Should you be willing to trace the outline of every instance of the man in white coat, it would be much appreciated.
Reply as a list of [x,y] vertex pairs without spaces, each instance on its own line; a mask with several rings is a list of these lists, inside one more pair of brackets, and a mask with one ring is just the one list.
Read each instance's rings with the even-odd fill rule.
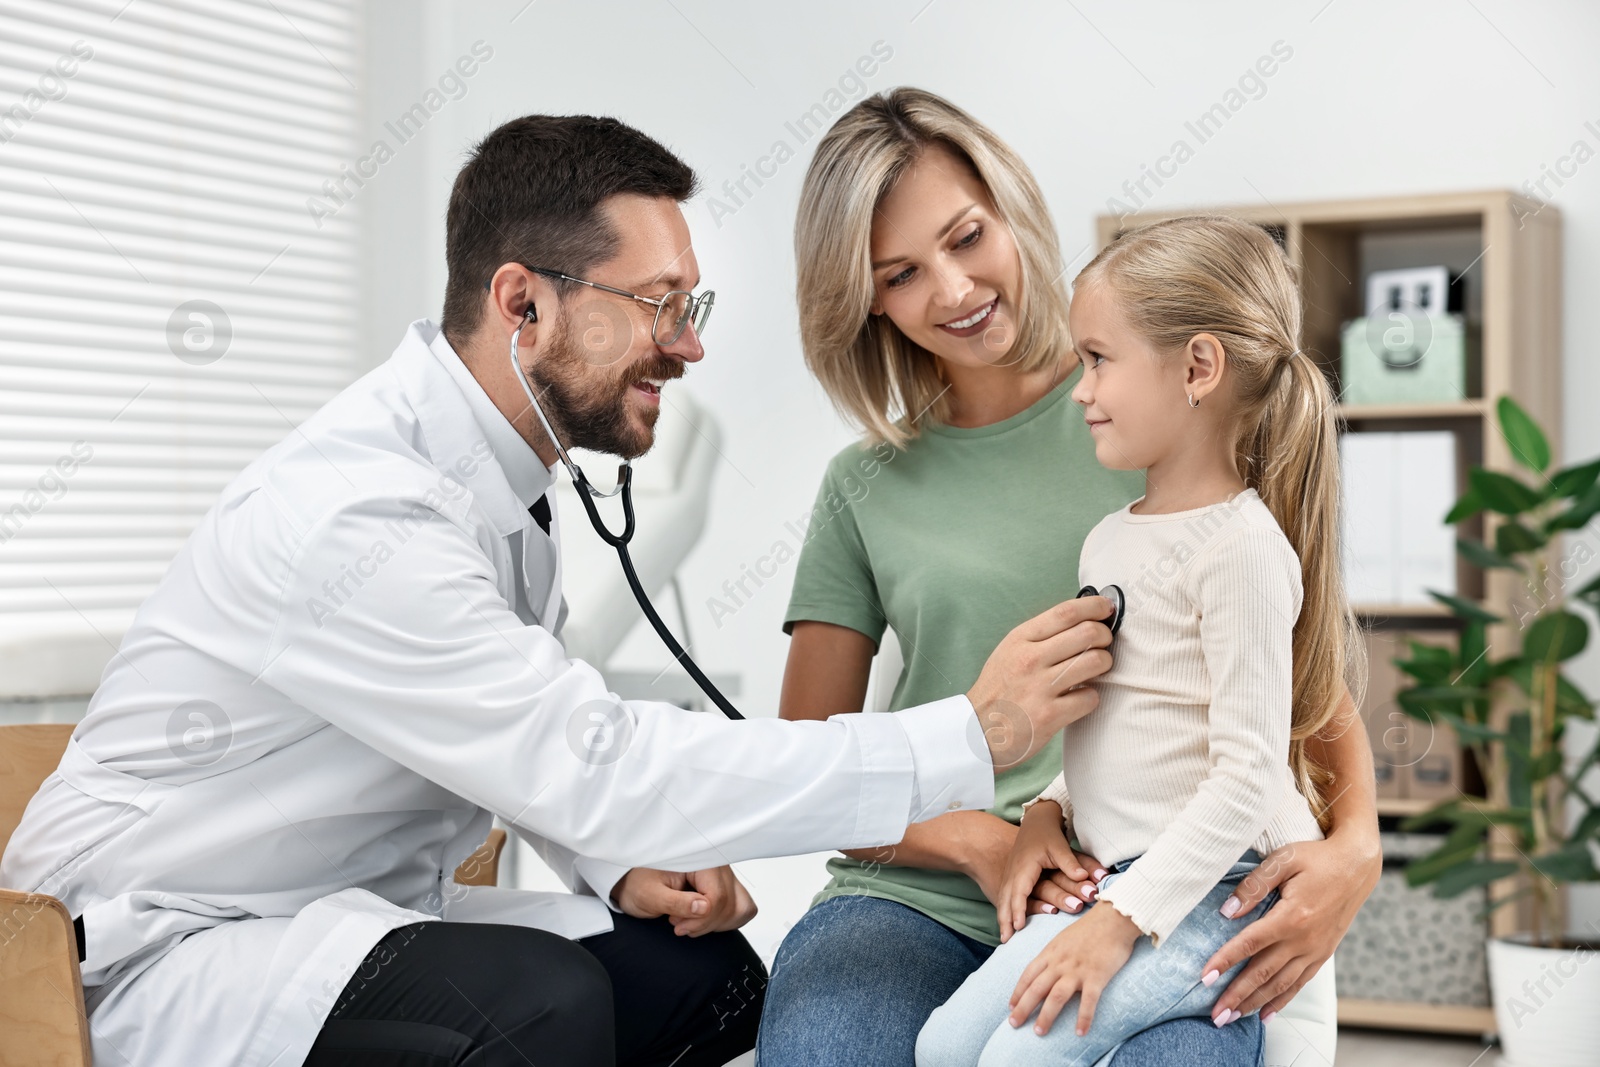
[[[1103,599],[1069,602],[1016,629],[995,652],[972,691],[895,715],[734,722],[661,704],[618,701],[595,670],[564,655],[557,519],[546,496],[557,457],[509,366],[509,338],[523,322],[519,362],[565,442],[632,458],[650,448],[661,390],[703,356],[690,300],[666,295],[700,282],[680,203],[694,191],[693,172],[657,142],[612,119],[527,116],[492,132],[458,176],[447,215],[449,280],[442,326],[415,322],[393,354],[241,473],[200,523],[134,621],[59,765],[29,806],[0,864],[4,884],[60,896],[77,919],[95,1059],[98,1065],[498,1064],[720,1064],[751,1047],[765,973],[736,928],[755,911],[726,865],[750,858],[898,842],[910,822],[992,802],[994,768],[1024,759],[1095,702],[1083,683],[1109,666]],[[484,839],[495,814],[536,847],[574,891],[556,895],[456,886],[451,873]],[[583,343],[594,300],[613,330],[603,351]],[[584,278],[639,297],[604,292],[546,272]],[[590,745],[597,722],[614,743]]]

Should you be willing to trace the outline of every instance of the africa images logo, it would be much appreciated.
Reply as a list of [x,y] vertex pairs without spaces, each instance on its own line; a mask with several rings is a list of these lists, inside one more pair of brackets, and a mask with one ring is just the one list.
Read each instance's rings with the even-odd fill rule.
[[580,705],[569,715],[566,728],[566,736],[569,748],[580,760],[592,766],[608,766],[618,761],[631,746],[635,731],[634,720],[620,703],[612,699],[603,698],[588,701]]
[[232,737],[231,721],[222,708],[211,701],[198,699],[185,702],[170,712],[166,727],[166,740],[169,751],[181,761],[196,767],[207,767],[220,761],[230,749]]

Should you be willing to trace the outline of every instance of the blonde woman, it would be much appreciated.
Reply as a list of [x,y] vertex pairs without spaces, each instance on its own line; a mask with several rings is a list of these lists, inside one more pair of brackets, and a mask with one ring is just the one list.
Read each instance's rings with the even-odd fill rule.
[[[869,97],[843,116],[820,143],[804,183],[796,236],[799,305],[806,360],[837,407],[864,431],[864,446],[846,449],[831,461],[817,499],[849,503],[816,509],[785,622],[793,637],[779,710],[785,718],[820,717],[864,702],[870,663],[887,625],[895,630],[906,665],[894,689],[891,710],[962,690],[982,667],[982,652],[1022,620],[1075,593],[1082,540],[1096,524],[1140,496],[1142,477],[1101,467],[1084,417],[1068,396],[1081,375],[1071,344],[1058,244],[1043,197],[1027,166],[993,132],[941,98],[912,88]],[[912,828],[897,846],[853,851],[829,862],[832,878],[778,950],[757,1045],[760,1067],[825,1064],[912,1067],[918,1031],[1001,941],[996,907],[1024,803],[1042,792],[1060,769],[1060,749],[1053,745],[997,775],[994,809],[953,812]],[[1250,959],[1217,1001],[1217,1012],[1268,1015],[1290,1004],[1286,1020],[1266,1025],[1266,1063],[1290,1063],[1305,1033],[1331,1062],[1333,1000],[1327,961],[1380,871],[1370,753],[1361,730],[1333,729],[1303,742],[1330,771],[1327,839],[1273,852],[1236,891],[1243,916],[1276,889],[1281,902],[1208,961],[1221,974]],[[1114,1066],[1255,1062],[1255,1036],[1205,1019],[1181,1019],[1150,1028],[1112,1053]],[[1026,910],[1081,912],[1107,871],[1094,857],[1076,855],[1037,881]],[[1335,718],[1346,725],[1355,714],[1346,693]]]

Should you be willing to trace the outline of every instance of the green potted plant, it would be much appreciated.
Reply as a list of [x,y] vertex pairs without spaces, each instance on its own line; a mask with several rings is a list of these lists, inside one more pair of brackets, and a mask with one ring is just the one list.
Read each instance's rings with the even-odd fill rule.
[[1591,731],[1582,745],[1567,741],[1573,719],[1594,720],[1594,704],[1563,673],[1563,665],[1586,647],[1590,625],[1576,607],[1600,613],[1600,578],[1569,591],[1579,567],[1596,553],[1584,541],[1563,565],[1554,554],[1554,540],[1564,531],[1582,530],[1600,511],[1600,459],[1550,472],[1551,451],[1546,436],[1526,412],[1507,396],[1496,405],[1500,430],[1520,471],[1469,470],[1469,488],[1443,520],[1452,525],[1485,511],[1495,514],[1492,544],[1458,538],[1458,553],[1475,566],[1512,572],[1521,579],[1520,593],[1505,617],[1463,598],[1432,592],[1461,622],[1456,649],[1410,642],[1410,657],[1394,662],[1415,684],[1396,695],[1401,708],[1416,719],[1447,724],[1478,763],[1489,798],[1458,796],[1404,823],[1407,830],[1447,827],[1442,846],[1406,867],[1410,885],[1431,884],[1440,898],[1486,887],[1489,911],[1526,899],[1531,930],[1524,936],[1491,939],[1488,947],[1491,993],[1507,1064],[1550,1066],[1592,1064],[1600,1046],[1600,967],[1596,941],[1568,937],[1561,885],[1600,881],[1600,799],[1581,782],[1600,757],[1600,745]]

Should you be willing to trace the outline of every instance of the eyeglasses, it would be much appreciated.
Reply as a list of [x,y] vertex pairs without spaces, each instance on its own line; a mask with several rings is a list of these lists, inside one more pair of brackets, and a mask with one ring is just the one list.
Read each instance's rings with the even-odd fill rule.
[[715,298],[715,291],[707,291],[697,296],[687,291],[673,290],[658,298],[646,296],[572,276],[559,271],[522,264],[526,269],[544,276],[587,286],[633,300],[656,308],[652,328],[652,339],[658,345],[667,346],[676,342],[682,335],[686,326],[692,322],[697,335],[703,335]]

